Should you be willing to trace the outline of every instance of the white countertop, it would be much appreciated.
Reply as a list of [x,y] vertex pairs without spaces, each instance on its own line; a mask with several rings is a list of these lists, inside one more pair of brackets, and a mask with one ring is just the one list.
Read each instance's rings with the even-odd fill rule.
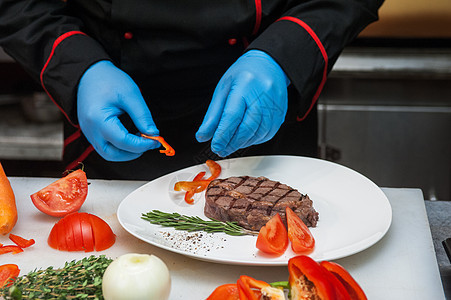
[[[116,244],[104,251],[88,253],[80,252],[63,252],[52,249],[47,245],[47,237],[53,225],[58,219],[43,214],[34,207],[29,196],[55,180],[50,178],[14,178],[9,179],[15,192],[18,207],[19,219],[13,233],[28,238],[35,238],[36,244],[18,255],[6,254],[0,256],[0,264],[15,263],[20,267],[22,275],[34,270],[50,266],[61,267],[65,262],[94,254],[104,254],[112,258],[130,252],[155,254],[167,263],[172,279],[171,299],[204,299],[219,285],[236,281],[240,275],[246,275],[269,282],[288,280],[288,272],[286,267],[263,267],[228,265],[200,261],[167,251],[148,244],[128,234],[119,224],[116,217],[117,206],[128,194],[147,182],[90,180],[88,197],[81,210],[98,215],[108,222],[117,236]],[[421,189],[406,189],[382,188],[392,205],[393,215],[392,224],[388,232],[378,243],[364,251],[336,261],[347,269],[361,285],[369,299],[429,299],[434,300],[445,299]],[[9,244],[9,238],[1,236],[0,243]]]

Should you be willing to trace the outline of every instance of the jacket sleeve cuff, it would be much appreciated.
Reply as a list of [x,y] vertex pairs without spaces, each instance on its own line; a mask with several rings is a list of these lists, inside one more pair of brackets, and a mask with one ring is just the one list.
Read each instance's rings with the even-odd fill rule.
[[[248,50],[253,49],[261,50],[266,52],[276,60],[285,72],[294,86],[300,96],[300,103],[297,103],[298,111],[298,121],[303,120],[312,109],[316,102],[326,81],[329,68],[329,59],[323,44],[313,30],[306,23],[299,19],[294,17],[283,17],[269,27],[255,40],[249,45]],[[286,41],[297,41],[292,44]]]
[[73,126],[78,127],[76,107],[77,88],[80,79],[84,72],[93,64],[101,60],[110,60],[110,58],[103,48],[94,40],[82,32],[78,31],[70,31],[59,36],[55,41],[40,74],[41,85],[45,91],[62,112],[67,119]]

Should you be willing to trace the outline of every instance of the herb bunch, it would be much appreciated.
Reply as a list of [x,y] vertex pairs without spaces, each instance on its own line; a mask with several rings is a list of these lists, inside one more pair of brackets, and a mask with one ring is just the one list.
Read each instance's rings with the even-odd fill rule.
[[232,236],[251,235],[255,235],[259,233],[248,230],[238,225],[237,222],[224,222],[213,219],[205,220],[197,216],[188,216],[177,213],[168,213],[157,210],[153,210],[147,213],[143,213],[141,218],[153,224],[160,225],[166,227],[172,227],[178,230],[183,230],[191,232],[196,231],[204,231],[210,233],[215,233],[222,232]]
[[46,269],[36,270],[31,272],[26,275],[18,277],[14,282],[12,286],[0,289],[0,299],[12,300],[27,299],[53,299],[57,300],[64,299],[94,299],[99,300],[103,299],[102,292],[102,278],[105,271],[108,266],[113,260],[102,255],[100,256],[92,256],[77,260],[67,262],[63,268],[57,269],[50,267]]

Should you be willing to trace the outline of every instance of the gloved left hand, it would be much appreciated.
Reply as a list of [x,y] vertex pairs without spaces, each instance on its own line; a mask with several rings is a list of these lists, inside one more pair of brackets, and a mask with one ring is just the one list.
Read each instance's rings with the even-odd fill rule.
[[287,87],[290,82],[285,73],[272,57],[260,50],[251,50],[244,54],[228,69],[219,82],[216,88],[209,107],[202,123],[196,134],[197,141],[202,142],[212,139],[211,150],[220,156],[225,157],[239,149],[268,141],[276,134],[284,120],[288,107]]

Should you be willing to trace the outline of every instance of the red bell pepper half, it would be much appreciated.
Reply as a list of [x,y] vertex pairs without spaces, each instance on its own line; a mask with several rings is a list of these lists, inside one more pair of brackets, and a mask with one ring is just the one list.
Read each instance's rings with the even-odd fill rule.
[[279,214],[275,214],[260,230],[257,238],[256,247],[260,250],[268,254],[279,256],[283,254],[287,248],[289,243],[288,238],[288,234],[284,224]]
[[0,266],[0,288],[3,288],[6,284],[6,286],[10,286],[13,282],[15,278],[17,278],[20,272],[20,270],[17,265],[13,264],[6,264]]
[[14,234],[9,234],[9,239],[13,242],[18,246],[22,248],[25,248],[29,247],[35,243],[34,239],[26,239]]
[[216,288],[213,292],[206,300],[240,300],[240,298],[237,284],[225,284]]
[[340,265],[336,263],[328,261],[322,261],[320,264],[335,276],[343,285],[347,291],[349,295],[351,300],[368,300],[363,290],[346,269],[345,269]]
[[307,254],[311,253],[314,249],[315,245],[315,240],[309,229],[305,224],[299,217],[299,216],[292,211],[289,207],[286,207],[286,214],[288,229],[288,237],[291,242],[291,246],[293,251],[298,254]]
[[343,285],[325,268],[308,256],[302,255],[290,259],[288,263],[289,279],[292,300],[297,300],[306,299],[314,295],[323,300],[330,300],[351,299]]

